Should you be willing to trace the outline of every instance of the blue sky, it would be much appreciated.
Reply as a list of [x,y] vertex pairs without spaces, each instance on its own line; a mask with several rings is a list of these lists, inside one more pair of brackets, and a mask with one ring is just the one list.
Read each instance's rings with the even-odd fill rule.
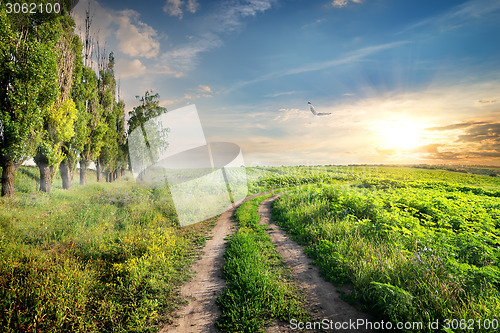
[[[130,110],[137,104],[135,97],[150,88],[161,95],[161,104],[172,110],[195,103],[208,141],[232,141],[241,146],[247,165],[343,164],[354,163],[439,163],[500,165],[500,42],[500,2],[495,0],[454,1],[348,0],[321,1],[291,0],[214,1],[190,0],[124,1],[92,0],[93,27],[102,45],[116,54],[116,76],[120,79],[121,95]],[[80,1],[73,13],[79,25],[89,0]],[[310,100],[319,112],[332,112],[331,116],[312,118],[307,105]]]

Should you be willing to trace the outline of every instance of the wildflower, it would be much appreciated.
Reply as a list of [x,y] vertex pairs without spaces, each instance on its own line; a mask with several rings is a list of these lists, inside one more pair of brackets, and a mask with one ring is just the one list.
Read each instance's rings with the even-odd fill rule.
[[414,253],[415,257],[416,257],[417,261],[423,264],[424,262],[421,258],[419,253]]

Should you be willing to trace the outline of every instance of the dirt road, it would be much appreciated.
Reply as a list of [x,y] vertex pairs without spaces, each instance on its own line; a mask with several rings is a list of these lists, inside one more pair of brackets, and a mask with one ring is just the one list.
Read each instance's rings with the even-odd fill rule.
[[[181,293],[189,299],[189,304],[179,310],[173,324],[164,327],[159,333],[177,332],[181,333],[202,332],[219,332],[215,326],[215,322],[221,312],[215,302],[225,285],[225,281],[222,278],[223,257],[226,247],[225,240],[227,236],[233,233],[236,227],[233,217],[235,207],[221,214],[211,233],[212,238],[207,241],[200,259],[192,267],[196,273],[195,277],[181,288]],[[358,319],[370,319],[367,315],[357,311],[354,307],[340,299],[339,294],[334,286],[320,277],[318,268],[311,264],[312,260],[303,253],[303,248],[287,237],[284,231],[272,222],[271,213],[271,204],[280,195],[277,195],[263,201],[259,208],[262,223],[270,225],[268,232],[276,247],[292,270],[295,278],[300,287],[304,289],[309,304],[309,308],[317,318],[333,320],[335,322],[347,322]],[[267,332],[298,332],[290,328],[290,323],[278,323],[266,329]],[[257,194],[245,199],[245,201],[262,194]],[[341,332],[352,332],[349,330],[341,330]],[[240,202],[234,206],[239,206]],[[360,330],[355,332],[364,332]]]
[[219,217],[215,226],[209,234],[212,238],[206,241],[205,247],[202,252],[201,259],[195,262],[192,268],[196,275],[193,279],[181,287],[181,294],[189,300],[189,304],[179,310],[173,324],[163,327],[159,333],[168,333],[175,332],[180,333],[203,332],[219,332],[214,324],[221,312],[215,302],[225,285],[225,281],[222,277],[222,270],[224,263],[223,254],[224,256],[226,246],[225,241],[226,237],[233,233],[236,227],[233,217],[234,211],[241,203],[255,197],[269,192],[252,195],[236,203],[233,208],[225,212]]
[[[367,314],[358,311],[351,305],[342,300],[335,286],[321,277],[318,268],[312,265],[312,260],[305,255],[302,247],[289,238],[283,230],[272,221],[272,202],[278,198],[279,194],[263,201],[258,209],[261,216],[261,224],[269,224],[268,232],[276,248],[284,258],[287,265],[291,268],[296,281],[304,291],[309,303],[309,308],[313,315],[321,320],[326,319],[334,322],[347,323],[360,319],[371,320]],[[291,324],[285,325],[276,325],[268,329],[267,332],[286,332],[291,331]],[[342,329],[338,332],[370,332],[367,330],[356,330]]]

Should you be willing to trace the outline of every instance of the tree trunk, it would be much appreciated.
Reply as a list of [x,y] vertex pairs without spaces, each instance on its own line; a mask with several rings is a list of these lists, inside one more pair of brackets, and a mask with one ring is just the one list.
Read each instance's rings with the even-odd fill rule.
[[102,177],[102,168],[99,157],[95,162],[96,168],[97,182],[100,182]]
[[37,163],[40,173],[40,191],[47,192],[45,193],[50,193],[51,189],[52,181],[52,172],[51,167],[47,164],[49,163]]
[[85,186],[86,184],[87,186],[87,180],[86,182],[87,174],[87,161],[81,160],[80,161],[80,184]]
[[118,176],[118,171],[116,168],[113,173],[113,181],[117,180]]
[[76,160],[75,155],[67,154],[66,158],[68,162],[69,171],[71,183],[73,181],[76,168],[77,161]]
[[2,164],[1,162],[2,170],[2,183],[1,196],[10,197],[14,197],[15,187],[14,183],[15,179],[15,171],[16,167],[15,163],[11,160],[6,160],[2,159]]
[[70,162],[66,159],[64,159],[61,163],[59,167],[61,176],[63,189],[70,190],[72,186],[72,182],[71,171]]
[[35,162],[39,169],[40,177],[40,186],[39,190],[50,194],[52,182],[52,176],[53,168],[50,168],[48,158],[44,154],[38,151],[34,158]]

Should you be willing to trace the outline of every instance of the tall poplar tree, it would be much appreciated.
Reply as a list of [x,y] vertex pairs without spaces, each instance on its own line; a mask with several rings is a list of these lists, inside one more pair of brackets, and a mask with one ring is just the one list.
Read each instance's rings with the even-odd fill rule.
[[57,41],[57,16],[45,14],[6,14],[5,2],[1,2],[0,7],[0,165],[2,169],[2,196],[10,197],[14,195],[14,176],[16,167],[33,155],[40,142],[43,123],[48,110],[52,107],[58,95],[58,72],[57,61],[58,53],[55,45]]
[[[146,91],[144,96],[139,99],[139,96],[135,96],[140,100],[141,104],[129,112],[127,145],[129,153],[130,165],[131,171],[133,163],[137,166],[146,164],[154,161],[159,150],[168,148],[168,143],[167,139],[169,128],[163,128],[163,124],[159,122],[149,122],[167,111],[167,109],[159,105],[159,99],[160,97],[158,93],[153,94],[153,91]],[[137,142],[145,142],[147,149],[142,146],[137,144]],[[144,174],[140,172],[139,176],[141,180]]]
[[76,168],[76,163],[81,152],[82,148],[81,142],[83,138],[81,137],[88,135],[88,131],[86,129],[84,119],[84,108],[79,107],[78,90],[79,86],[78,84],[82,82],[83,68],[83,64],[81,56],[82,52],[82,44],[79,38],[76,35],[75,46],[75,54],[72,83],[71,98],[75,103],[77,114],[74,125],[74,135],[68,140],[63,143],[61,149],[64,155],[64,157],[59,167],[61,176],[63,189],[71,189],[72,185],[73,174]]
[[[109,173],[109,166],[113,164],[118,153],[118,146],[117,139],[118,135],[116,127],[117,120],[116,109],[116,81],[114,75],[114,56],[112,52],[108,56],[104,52],[98,51],[98,66],[99,70],[98,91],[98,95],[99,103],[102,109],[103,113],[104,124],[107,128],[107,132],[101,152],[94,161],[96,167],[97,181],[100,181],[104,170],[108,165],[106,173]],[[102,161],[104,157],[106,160]]]
[[[34,159],[40,171],[40,190],[46,192],[50,192],[52,183],[52,178],[61,162],[66,158],[63,148],[63,143],[70,141],[74,134],[74,124],[77,118],[78,111],[74,102],[71,98],[70,94],[73,83],[73,75],[75,67],[75,59],[80,57],[79,51],[81,50],[79,37],[74,32],[74,28],[75,24],[69,13],[64,10],[57,19],[58,23],[57,28],[57,41],[55,45],[58,55],[57,61],[58,67],[58,82],[59,92],[58,97],[45,115],[42,134],[42,140],[38,148]],[[66,188],[68,187],[68,178],[64,178],[63,182]]]
[[92,51],[94,43],[91,34],[91,29],[92,19],[89,8],[86,12],[83,57],[83,69],[81,79],[75,86],[73,95],[80,112],[80,116],[77,122],[77,145],[80,152],[80,185],[86,185],[87,181],[87,169],[91,161],[97,158],[104,144],[103,140],[107,132],[107,127],[105,123],[104,111],[100,103],[98,94],[99,84],[98,77],[91,67]]

